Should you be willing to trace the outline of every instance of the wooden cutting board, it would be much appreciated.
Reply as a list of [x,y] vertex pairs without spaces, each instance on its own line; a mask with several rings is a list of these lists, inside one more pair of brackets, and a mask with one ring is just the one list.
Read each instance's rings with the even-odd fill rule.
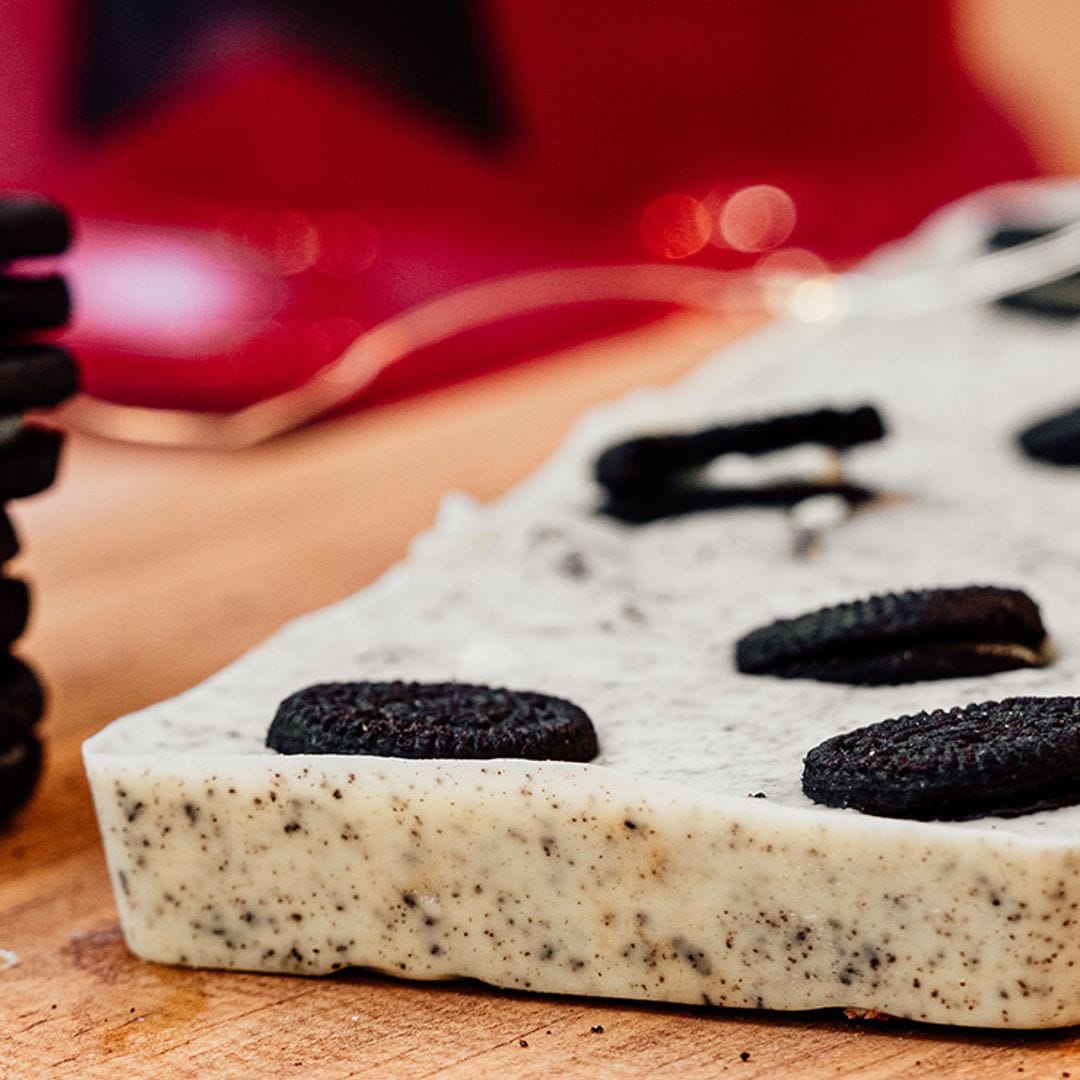
[[836,1012],[784,1015],[654,1006],[501,992],[474,983],[408,984],[357,971],[319,980],[172,969],[135,961],[121,939],[79,756],[79,743],[116,716],[185,689],[242,653],[289,618],[353,592],[402,556],[409,538],[430,522],[439,496],[452,486],[489,500],[540,463],[584,407],[635,385],[670,380],[740,328],[683,317],[634,335],[598,344],[411,402],[330,422],[244,453],[173,452],[110,444],[79,436],[71,440],[62,482],[51,493],[13,508],[26,549],[13,569],[35,584],[34,618],[22,651],[40,667],[51,688],[47,774],[34,802],[0,838],[0,950],[0,1078],[143,1076],[600,1076],[873,1077],[950,1076],[980,1078],[1080,1076],[1080,1034],[1075,1029],[1027,1035],[848,1021]]

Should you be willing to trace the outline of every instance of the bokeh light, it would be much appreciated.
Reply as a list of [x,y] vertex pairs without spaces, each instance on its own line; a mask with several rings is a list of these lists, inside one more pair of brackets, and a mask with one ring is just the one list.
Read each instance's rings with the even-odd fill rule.
[[796,207],[790,196],[780,188],[770,184],[760,184],[741,189],[728,198],[719,213],[719,232],[723,243],[736,250],[744,252],[758,252],[770,250],[784,243],[793,231],[796,221]]
[[354,276],[372,268],[378,253],[378,240],[376,232],[371,223],[359,215],[348,213],[333,213],[318,217],[316,224],[319,240],[319,249],[316,269],[329,275],[344,277]]
[[299,211],[289,210],[278,212],[259,210],[234,210],[224,215],[218,227],[219,242],[226,248],[238,245],[268,262],[276,272],[286,276],[296,275],[312,268],[320,257],[321,243],[319,232],[311,216]]
[[837,321],[845,314],[848,306],[848,294],[834,277],[823,276],[800,281],[791,291],[787,299],[786,312],[805,323],[823,323]]
[[224,213],[218,225],[217,234],[219,244],[226,253],[235,257],[238,250],[256,257],[261,261],[267,260],[274,243],[275,229],[275,215],[265,211],[240,209],[233,209]]
[[763,255],[756,263],[756,269],[766,275],[811,277],[828,274],[831,270],[822,258],[813,252],[803,248],[792,247],[780,249]]
[[650,203],[643,212],[640,224],[641,237],[649,251],[662,258],[670,260],[685,259],[701,251],[709,241],[712,233],[712,216],[701,201],[687,194],[676,194],[664,195]]
[[812,252],[802,248],[788,248],[768,253],[758,260],[754,270],[764,281],[766,306],[775,312],[787,314],[806,322],[826,322],[836,318],[841,314],[843,295],[824,260]]
[[309,216],[299,211],[287,211],[276,216],[272,242],[271,255],[279,270],[286,275],[300,274],[314,266],[320,254],[320,237],[315,225]]
[[107,342],[113,347],[140,352],[150,351],[164,357],[196,356],[232,345],[269,318],[281,299],[276,290],[259,277],[252,276],[245,262],[228,258],[212,234],[84,222],[78,247],[66,260],[73,289],[78,299],[73,326],[80,342]]

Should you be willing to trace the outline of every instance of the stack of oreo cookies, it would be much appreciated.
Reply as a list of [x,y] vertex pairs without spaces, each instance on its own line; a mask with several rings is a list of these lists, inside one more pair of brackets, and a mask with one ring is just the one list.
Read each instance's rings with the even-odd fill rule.
[[[29,411],[53,407],[77,390],[77,370],[71,357],[59,347],[33,338],[37,332],[53,330],[67,322],[71,303],[66,283],[60,275],[24,269],[22,260],[58,255],[68,247],[71,227],[64,211],[39,197],[0,195],[0,260],[5,264],[0,276],[0,501],[0,562],[6,564],[19,551],[19,542],[6,507],[8,501],[35,495],[50,486],[55,479],[62,443],[62,434],[23,417]],[[0,751],[0,824],[31,795],[41,769],[42,747],[36,728],[44,707],[43,691],[33,670],[10,652],[28,624],[30,593],[27,583],[0,570]]]

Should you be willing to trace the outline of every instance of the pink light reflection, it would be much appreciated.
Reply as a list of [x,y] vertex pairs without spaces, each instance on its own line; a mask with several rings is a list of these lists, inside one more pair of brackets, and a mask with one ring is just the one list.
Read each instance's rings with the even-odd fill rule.
[[160,228],[148,228],[90,221],[81,224],[76,247],[63,263],[75,300],[71,339],[74,344],[99,345],[120,351],[179,358],[195,357],[233,346],[257,333],[284,303],[284,289],[263,264],[239,248],[226,248],[215,234]]

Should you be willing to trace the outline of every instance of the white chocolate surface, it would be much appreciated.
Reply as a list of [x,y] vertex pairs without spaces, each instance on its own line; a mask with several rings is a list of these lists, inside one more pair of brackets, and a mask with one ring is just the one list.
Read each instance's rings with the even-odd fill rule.
[[[846,1005],[950,1024],[1035,1027],[1080,1023],[1080,806],[1013,819],[950,823],[899,822],[812,806],[799,789],[802,755],[825,736],[903,712],[1015,695],[1080,693],[1080,471],[1036,465],[1014,450],[1013,433],[1036,417],[1080,403],[1080,324],[1042,322],[985,308],[890,325],[862,323],[824,331],[781,324],[725,354],[671,391],[641,393],[586,418],[546,469],[490,509],[453,497],[404,563],[363,593],[299,621],[191,692],[114,723],[86,743],[85,756],[123,927],[133,951],[158,962],[315,974],[357,964],[419,979],[469,975],[497,985],[545,991],[785,1009]],[[589,463],[609,442],[643,432],[865,400],[880,406],[891,434],[847,456],[850,479],[909,496],[859,513],[829,531],[816,558],[793,559],[791,521],[776,509],[711,513],[634,528],[597,518]],[[880,591],[966,584],[1023,587],[1039,603],[1059,654],[1049,668],[889,688],[860,688],[737,674],[731,656],[738,636],[763,622]],[[602,748],[596,764],[413,761],[335,756],[278,756],[262,744],[279,699],[312,681],[393,678],[482,682],[567,696],[593,716]],[[895,264],[970,243],[961,212],[890,257]]]

